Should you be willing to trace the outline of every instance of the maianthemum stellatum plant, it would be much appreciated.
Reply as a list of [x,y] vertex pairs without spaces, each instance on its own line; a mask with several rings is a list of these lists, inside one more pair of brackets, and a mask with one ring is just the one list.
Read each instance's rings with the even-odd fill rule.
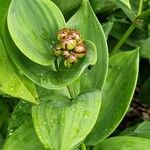
[[[135,48],[134,50],[116,53],[128,35],[130,31],[125,35],[123,40],[116,45],[109,57],[106,39],[108,35],[107,31],[102,27],[93,10],[89,1],[85,0],[81,1],[71,2],[64,1],[63,5],[77,6],[81,4],[79,8],[77,7],[75,13],[71,16],[64,18],[64,14],[60,11],[58,1],[54,2],[50,0],[12,0],[7,3],[3,2],[2,20],[0,20],[1,26],[0,32],[1,36],[0,43],[0,93],[4,96],[13,97],[21,99],[14,111],[8,125],[9,134],[3,146],[3,150],[42,150],[46,149],[55,150],[72,150],[80,149],[85,150],[87,146],[98,145],[94,147],[94,150],[117,150],[116,144],[123,148],[125,143],[130,143],[130,149],[135,149],[145,145],[145,150],[150,146],[149,140],[144,138],[123,136],[123,138],[117,137],[113,139],[104,140],[114,131],[121,121],[128,109],[135,90],[137,80],[139,63],[139,48]],[[123,5],[130,6],[128,2],[122,1]],[[137,19],[130,30],[135,26]]]

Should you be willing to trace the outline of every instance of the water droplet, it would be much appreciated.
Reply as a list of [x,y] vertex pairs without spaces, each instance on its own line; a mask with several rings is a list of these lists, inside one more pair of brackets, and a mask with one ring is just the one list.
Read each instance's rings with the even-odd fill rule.
[[55,44],[55,41],[51,41],[52,44]]
[[87,76],[87,73],[84,73],[85,76]]
[[14,91],[14,88],[12,87],[11,86],[10,91]]
[[45,121],[41,124],[44,126],[48,123]]

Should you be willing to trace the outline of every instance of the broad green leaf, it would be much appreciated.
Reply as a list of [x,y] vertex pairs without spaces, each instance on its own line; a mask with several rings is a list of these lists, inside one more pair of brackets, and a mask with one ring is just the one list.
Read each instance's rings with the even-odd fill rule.
[[3,22],[4,17],[9,5],[10,1],[11,0],[1,0],[0,3],[0,34],[1,36]]
[[45,88],[50,89],[59,89],[65,86],[70,84],[78,78],[81,74],[89,65],[93,65],[96,63],[97,57],[96,49],[95,45],[91,42],[89,41],[85,41],[85,45],[87,49],[87,55],[83,58],[79,60],[79,62],[73,65],[69,68],[63,66],[62,68],[61,66],[59,72],[54,71],[48,66],[43,66],[36,63],[35,63],[26,57],[20,52],[11,39],[11,38],[7,29],[6,25],[5,24],[4,39],[4,43],[6,48],[9,55],[12,59],[21,72],[24,74],[31,80],[35,83]]
[[8,136],[12,135],[16,129],[20,127],[20,126],[26,122],[29,122],[27,121],[31,120],[31,104],[24,101],[20,101],[15,108],[10,118],[8,126]]
[[33,120],[36,132],[40,140],[44,145],[46,148],[54,150],[54,149],[58,150],[69,150],[81,142],[87,135],[90,132],[94,125],[97,119],[97,117],[99,113],[101,101],[101,96],[99,90],[91,90],[91,91],[80,94],[76,100],[75,98],[72,102],[68,97],[61,95],[48,96],[40,100],[43,102],[41,104],[37,106],[33,106],[32,113]]
[[95,144],[102,140],[111,134],[119,124],[123,118],[128,109],[129,106],[134,92],[137,80],[138,70],[138,63],[139,59],[138,50],[132,50],[134,51],[124,52],[120,53],[114,56],[110,57],[109,69],[107,78],[105,82],[104,86],[102,90],[102,104],[99,116],[95,125],[95,126],[91,132],[88,136],[86,140],[86,143],[90,145]]
[[83,90],[87,88],[87,89],[92,87],[96,88],[101,89],[106,75],[108,62],[108,53],[105,35],[101,26],[92,9],[88,0],[84,0],[81,7],[77,12],[76,14],[72,16],[72,17],[69,21],[68,20],[67,27],[75,28],[79,30],[85,39],[87,39],[93,42],[95,45],[97,49],[97,61],[94,67],[89,71],[85,72],[86,73],[82,76],[81,83],[81,89]]
[[9,8],[8,15],[8,27],[13,40],[19,49],[20,49],[23,54],[33,61],[39,64],[48,66],[52,64],[54,60],[53,47],[54,43],[56,39],[56,35],[57,31],[65,26],[65,22],[64,18],[62,14],[55,4],[52,1],[48,0],[37,0],[39,1],[33,0],[12,0]]
[[15,71],[10,62],[8,57],[7,56],[2,42],[0,38],[0,90],[4,92],[4,93],[14,97],[22,98],[23,99],[37,104],[38,103],[36,99],[37,95],[34,91],[33,93],[35,87],[34,87],[33,83],[30,82],[30,91],[18,76]]
[[150,121],[145,121],[137,125],[133,126],[130,127],[126,129],[122,132],[121,131],[120,136],[125,136],[123,135],[128,136],[134,136],[139,137],[146,138],[150,139]]
[[150,139],[141,138],[137,137],[121,136],[119,137],[110,138],[106,140],[105,139],[102,143],[101,141],[97,146],[95,146],[93,150],[148,150],[150,146]]
[[148,105],[150,105],[150,76],[143,84],[141,87],[138,99],[143,103],[144,103]]
[[56,7],[60,7],[58,8],[64,13],[62,14],[66,14],[71,11],[75,8],[79,6],[81,4],[82,0],[68,0],[70,1],[66,0],[51,0],[58,6]]
[[143,122],[135,129],[133,133],[130,134],[128,134],[132,136],[136,136],[150,139],[150,121],[145,121]]
[[145,40],[144,41],[142,44],[140,51],[140,54],[142,57],[150,59],[150,37]]
[[33,126],[31,122],[27,122],[29,123],[25,123],[16,130],[13,135],[9,138],[8,139],[5,144],[3,150],[45,150],[45,149],[41,143],[40,142],[34,130]]

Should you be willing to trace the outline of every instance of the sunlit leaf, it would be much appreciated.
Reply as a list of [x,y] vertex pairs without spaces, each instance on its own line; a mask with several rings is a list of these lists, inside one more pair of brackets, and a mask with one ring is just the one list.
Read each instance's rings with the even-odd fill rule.
[[84,89],[93,87],[101,89],[106,75],[108,62],[107,54],[108,56],[106,40],[105,35],[102,28],[93,11],[88,0],[84,0],[81,7],[77,12],[77,13],[73,15],[71,19],[68,21],[67,26],[73,28],[75,28],[79,30],[85,39],[87,39],[93,42],[95,45],[97,49],[97,61],[93,68],[89,71],[87,70],[82,77],[81,82],[81,89],[84,90]]
[[91,130],[93,127],[97,119],[97,117],[99,113],[101,101],[101,98],[99,90],[92,90],[92,91],[80,94],[76,100],[75,98],[72,102],[68,97],[60,95],[56,95],[44,97],[45,98],[41,99],[42,103],[41,104],[37,106],[33,106],[32,113],[33,120],[35,128],[35,129],[40,140],[44,145],[46,148],[50,149],[69,150],[75,146],[83,140]]
[[4,93],[14,97],[22,98],[23,99],[29,101],[33,103],[38,103],[36,99],[35,99],[37,96],[37,94],[35,90],[34,84],[29,81],[30,91],[27,87],[27,82],[25,85],[24,83],[18,76],[15,71],[10,62],[6,54],[5,49],[3,45],[1,39],[0,42],[0,90],[4,92]]
[[102,142],[101,142],[96,146],[95,147],[93,150],[148,150],[150,146],[150,140],[148,139],[141,138],[137,137],[121,136],[119,137],[110,138],[106,140],[105,140]]
[[87,55],[83,58],[79,60],[79,62],[74,64],[69,68],[62,66],[59,71],[59,72],[54,71],[51,67],[47,66],[43,66],[36,63],[35,63],[23,55],[18,49],[12,41],[6,26],[5,25],[4,39],[4,43],[7,50],[7,51],[14,62],[21,72],[24,74],[31,80],[37,84],[45,88],[50,89],[58,89],[70,84],[78,78],[81,74],[89,65],[93,65],[96,63],[97,57],[96,49],[95,45],[91,42],[89,41],[85,41],[85,45],[87,49]]
[[45,149],[41,143],[40,142],[34,130],[33,126],[31,122],[27,122],[29,123],[26,123],[19,127],[9,139],[8,137],[8,139],[4,146],[3,150],[28,150],[26,149],[31,150],[45,150]]
[[65,21],[63,15],[55,4],[49,0],[18,0],[12,0],[9,8],[8,15],[8,27],[13,40],[22,53],[33,61],[40,64],[45,65],[50,65],[52,64],[54,60],[53,51],[53,45],[56,39],[56,35],[57,31],[65,26]]
[[137,79],[138,71],[138,65],[139,67],[138,60],[139,62],[138,50],[133,50],[135,51],[123,52],[111,57],[110,59],[108,75],[103,88],[102,91],[102,104],[99,116],[94,128],[88,136],[86,140],[87,145],[88,144],[95,144],[102,140],[111,134],[119,124],[127,111],[131,101],[135,88]]

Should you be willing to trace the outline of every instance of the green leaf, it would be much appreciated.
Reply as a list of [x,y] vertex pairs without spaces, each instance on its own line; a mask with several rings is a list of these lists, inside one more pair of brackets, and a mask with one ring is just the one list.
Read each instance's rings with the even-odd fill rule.
[[123,10],[123,11],[132,22],[135,18],[136,16],[136,12],[137,14],[136,10],[131,7],[130,3],[129,2],[128,4],[129,0],[112,0],[117,6]]
[[68,21],[67,26],[68,27],[75,28],[80,31],[84,38],[89,40],[93,42],[95,45],[97,49],[97,61],[94,67],[89,71],[87,69],[87,72],[82,77],[81,84],[81,88],[82,90],[90,88],[96,88],[101,89],[106,75],[108,62],[108,52],[106,40],[105,35],[101,26],[92,9],[88,0],[84,0],[81,7],[73,17]]
[[142,57],[150,59],[150,37],[145,40],[144,41],[142,44],[140,51],[140,54]]
[[111,134],[114,130],[119,124],[127,111],[131,101],[135,88],[137,80],[139,61],[139,59],[138,50],[133,50],[135,51],[123,52],[118,54],[114,56],[110,57],[109,69],[107,78],[105,82],[104,86],[102,90],[102,104],[99,116],[95,125],[95,126],[91,132],[88,136],[86,140],[86,143],[90,145],[95,144],[102,140]]
[[90,2],[92,6],[92,8],[93,8],[95,12],[101,12],[99,13],[104,12],[108,13],[113,11],[116,7],[114,3],[113,4],[113,0],[90,0]]
[[2,42],[0,38],[0,73],[0,90],[6,94],[10,95],[11,96],[21,98],[25,100],[29,101],[36,104],[38,103],[36,99],[35,99],[37,96],[36,92],[32,92],[35,91],[35,88],[33,84],[33,83],[30,82],[30,90],[29,90],[21,79],[19,78],[11,64],[7,56]]
[[99,113],[101,101],[101,96],[99,90],[92,90],[92,91],[80,94],[76,100],[72,101],[67,97],[62,95],[60,95],[48,96],[40,100],[43,102],[41,104],[37,106],[33,106],[32,113],[33,120],[36,132],[40,140],[44,145],[45,147],[49,149],[64,150],[69,150],[81,142],[87,135],[90,132],[94,125],[97,119],[97,117]]
[[11,0],[1,0],[0,5],[0,34],[1,36],[3,22],[4,17],[9,5],[10,1]]
[[98,146],[95,146],[93,150],[148,150],[150,146],[150,140],[148,139],[141,138],[135,137],[122,136],[118,137],[110,138],[106,140],[105,140],[97,145]]
[[82,0],[68,0],[70,1],[66,0],[60,0],[62,1],[58,0],[51,0],[58,6],[56,7],[60,7],[58,8],[64,13],[62,14],[66,14],[71,11],[75,8],[79,6],[81,4]]
[[97,58],[96,49],[95,45],[91,42],[89,41],[85,41],[85,45],[88,51],[86,56],[83,58],[77,63],[73,65],[69,68],[65,67],[64,66],[60,68],[59,72],[54,71],[48,66],[43,66],[36,63],[35,63],[26,57],[20,52],[11,39],[11,38],[7,29],[6,25],[5,24],[4,37],[4,43],[6,48],[9,55],[15,63],[16,65],[22,73],[26,75],[30,80],[39,85],[45,88],[50,89],[58,89],[70,84],[77,79],[86,68],[90,65],[94,65],[96,62]]
[[130,1],[128,0],[119,0],[124,4],[130,9],[131,9]]
[[3,150],[28,150],[26,149],[31,150],[45,150],[45,149],[41,143],[40,142],[34,130],[33,126],[31,122],[27,122],[29,123],[26,123],[19,127],[11,137],[9,138],[4,146]]
[[130,134],[128,134],[132,136],[136,136],[150,139],[150,121],[145,121],[143,122],[135,129],[133,133]]
[[13,40],[19,49],[20,49],[23,54],[33,61],[39,64],[48,66],[52,64],[54,60],[53,47],[53,45],[56,39],[56,35],[57,31],[65,26],[65,22],[64,18],[62,14],[55,4],[52,1],[48,0],[17,0],[12,0],[9,8],[8,15],[8,27]]
[[13,112],[9,121],[8,128],[8,136],[13,134],[16,129],[20,127],[20,126],[26,122],[29,122],[27,121],[31,120],[31,104],[24,101],[20,101],[15,108]]

